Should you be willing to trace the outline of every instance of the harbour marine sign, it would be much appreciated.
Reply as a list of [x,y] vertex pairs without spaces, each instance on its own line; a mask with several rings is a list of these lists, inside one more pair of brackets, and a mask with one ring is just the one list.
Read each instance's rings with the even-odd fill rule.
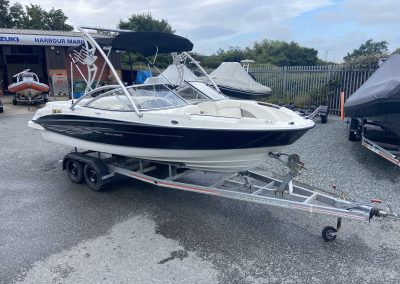
[[49,46],[77,46],[81,45],[85,42],[81,37],[63,36],[32,35],[18,34],[0,34],[0,45],[26,45]]

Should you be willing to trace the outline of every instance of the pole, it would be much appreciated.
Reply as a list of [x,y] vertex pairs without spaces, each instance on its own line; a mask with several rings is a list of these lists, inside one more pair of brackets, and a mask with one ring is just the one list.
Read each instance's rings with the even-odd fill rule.
[[340,118],[342,122],[344,119],[344,91],[341,91],[340,96]]
[[71,60],[70,64],[70,68],[71,80],[71,93],[72,105],[73,103],[74,98],[73,87],[73,64]]

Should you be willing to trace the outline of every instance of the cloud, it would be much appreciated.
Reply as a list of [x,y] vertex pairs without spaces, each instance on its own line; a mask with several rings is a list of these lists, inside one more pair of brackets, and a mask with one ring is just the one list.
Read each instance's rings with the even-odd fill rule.
[[386,24],[400,24],[400,19],[399,15],[400,7],[400,1],[396,0],[365,1],[363,0],[350,0],[344,3],[344,7],[351,11],[354,16],[354,19],[362,24],[367,25]]
[[[203,46],[202,52],[209,53],[216,50],[212,42],[225,42],[231,40],[228,44],[232,46],[238,45],[236,41],[241,42],[242,34],[254,34],[276,38],[282,37],[287,38],[291,33],[291,29],[287,24],[292,18],[315,9],[332,5],[332,0],[282,0],[278,1],[238,0],[210,0],[191,2],[180,0],[163,1],[159,0],[136,1],[116,0],[68,0],[64,1],[44,0],[38,0],[34,2],[46,9],[53,7],[62,9],[69,18],[68,22],[74,26],[81,25],[101,26],[115,28],[120,19],[126,19],[134,13],[151,12],[156,19],[166,19],[176,31],[177,34],[188,36],[191,40],[196,40],[195,45]],[[20,0],[21,4],[28,5],[32,0]],[[253,38],[253,42],[263,38]],[[249,42],[249,38],[245,42]]]

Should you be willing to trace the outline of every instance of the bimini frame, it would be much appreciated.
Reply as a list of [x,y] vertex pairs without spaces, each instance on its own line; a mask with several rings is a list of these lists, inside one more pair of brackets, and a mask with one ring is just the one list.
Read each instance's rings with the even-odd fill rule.
[[[127,87],[123,83],[115,69],[109,58],[112,50],[112,46],[107,46],[101,47],[87,30],[91,30],[111,32],[121,33],[126,32],[133,32],[128,30],[114,29],[107,29],[95,27],[89,27],[85,26],[77,28],[82,34],[84,43],[79,52],[75,50],[72,57],[70,54],[72,61],[76,66],[79,72],[85,81],[87,85],[84,95],[74,102],[70,109],[74,110],[75,106],[85,97],[90,94],[102,90],[106,90],[119,89],[127,97],[129,102],[136,114],[140,117],[144,114],[142,114],[133,100]],[[209,76],[205,70],[201,66],[188,52],[181,52],[180,54],[174,53],[172,54],[174,62],[181,63],[185,63],[187,59],[194,64],[204,75],[212,85],[215,90],[222,94],[217,85]],[[118,85],[101,86],[100,88],[98,85],[106,65],[108,66]],[[104,63],[100,69],[100,73],[96,62],[97,58],[96,51],[104,58]],[[76,63],[80,63],[87,66],[87,77],[85,77],[82,71]],[[96,79],[98,79],[94,88],[92,87]],[[148,61],[148,63],[155,67],[153,62]],[[153,61],[155,61],[157,54],[156,54]],[[183,80],[183,74],[180,74],[182,78]]]
[[[78,102],[82,99],[91,91],[97,90],[95,91],[101,90],[102,87],[98,87],[98,81],[96,87],[92,90],[91,86],[94,82],[96,78],[101,78],[103,71],[104,73],[105,65],[107,64],[118,85],[104,86],[107,89],[116,88],[120,88],[122,92],[127,98],[133,109],[138,116],[142,118],[142,114],[134,102],[129,92],[121,80],[113,65],[109,59],[109,54],[110,56],[113,47],[107,47],[101,48],[99,44],[96,41],[86,30],[90,29],[91,30],[103,31],[116,32],[128,32],[127,30],[111,29],[104,29],[92,27],[78,27],[78,29],[82,34],[84,41],[84,45],[79,52],[74,52],[74,57],[76,61],[83,64],[87,66],[88,72],[88,77],[86,78],[87,84],[87,88],[84,95],[79,99],[71,106],[71,110],[73,110]],[[98,68],[95,63],[97,56],[95,55],[96,49],[103,58],[105,62],[101,68],[101,72],[97,75]],[[107,54],[103,51],[107,49]]]

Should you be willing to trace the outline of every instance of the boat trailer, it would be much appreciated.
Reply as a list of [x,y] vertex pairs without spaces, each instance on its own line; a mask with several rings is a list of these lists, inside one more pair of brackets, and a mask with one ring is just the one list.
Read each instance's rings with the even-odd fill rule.
[[366,132],[366,127],[365,127],[368,123],[363,122],[355,118],[351,118],[349,122],[349,132],[348,141],[356,141],[361,140],[361,145],[367,149],[382,157],[388,161],[399,167],[400,167],[400,148],[399,141],[397,138],[397,142],[386,142],[374,141],[377,139],[372,139]]
[[380,156],[399,167],[400,167],[400,155],[399,146],[395,145],[386,145],[386,148],[382,147],[382,144],[378,143],[375,142],[369,139],[368,139],[363,135],[361,138],[361,144],[367,149],[375,153]]
[[[322,229],[322,238],[328,242],[335,240],[342,223],[342,218],[346,218],[369,222],[374,217],[388,217],[399,218],[387,204],[387,210],[371,206],[371,203],[385,203],[377,199],[373,199],[368,202],[358,202],[347,200],[344,196],[321,190],[308,188],[294,184],[293,179],[304,168],[304,164],[300,160],[298,155],[275,154],[271,153],[270,156],[283,162],[290,170],[284,179],[280,180],[266,175],[263,171],[250,170],[233,174],[225,174],[222,178],[221,173],[204,172],[197,170],[185,169],[182,165],[150,161],[124,157],[90,151],[81,152],[75,151],[67,154],[61,162],[63,168],[72,182],[77,183],[85,182],[92,189],[96,191],[103,189],[105,185],[111,182],[115,176],[121,175],[157,186],[162,187],[210,195],[254,203],[313,213],[317,213],[337,217],[336,227],[328,226]],[[205,180],[209,181],[208,185]]]

